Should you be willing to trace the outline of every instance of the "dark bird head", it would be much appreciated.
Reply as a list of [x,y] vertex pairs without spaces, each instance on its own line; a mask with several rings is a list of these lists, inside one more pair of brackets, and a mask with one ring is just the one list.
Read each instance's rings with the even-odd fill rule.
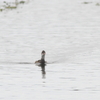
[[41,53],[41,55],[45,55],[47,53],[43,50]]

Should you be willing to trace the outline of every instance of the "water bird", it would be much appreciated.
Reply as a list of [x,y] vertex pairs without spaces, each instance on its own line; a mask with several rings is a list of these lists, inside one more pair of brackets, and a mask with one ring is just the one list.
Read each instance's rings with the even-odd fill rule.
[[43,50],[41,53],[41,59],[36,61],[35,62],[36,65],[41,67],[42,75],[44,79],[45,77],[45,73],[46,75],[45,68],[47,62],[45,60],[45,56],[46,52]]
[[39,66],[45,66],[47,62],[45,60],[45,54],[47,53],[43,50],[41,53],[41,59],[36,61],[35,62],[36,65]]

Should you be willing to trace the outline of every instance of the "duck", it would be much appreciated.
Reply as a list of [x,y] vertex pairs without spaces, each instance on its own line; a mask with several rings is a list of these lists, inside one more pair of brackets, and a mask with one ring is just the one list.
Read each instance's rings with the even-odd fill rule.
[[39,66],[45,66],[47,62],[45,60],[46,51],[45,53],[44,49],[41,53],[41,59],[36,61],[35,62],[36,65]]

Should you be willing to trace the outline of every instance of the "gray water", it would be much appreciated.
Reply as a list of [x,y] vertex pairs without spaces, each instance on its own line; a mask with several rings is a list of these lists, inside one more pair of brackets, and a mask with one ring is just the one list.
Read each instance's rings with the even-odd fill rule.
[[72,100],[76,99],[81,100],[79,99],[84,100],[84,98],[87,100],[93,99],[99,100],[100,86],[99,82],[99,78],[100,74],[99,73],[100,69],[98,66],[94,67],[90,66],[92,67],[86,66],[86,67],[74,65],[70,64],[71,65],[63,64],[53,64],[46,66],[46,73],[45,78],[43,78],[41,70],[41,68],[36,66],[33,64],[11,64],[5,65],[7,64],[3,64],[1,65],[0,66],[0,93],[1,91],[0,99],[3,100],[34,100],[32,99],[38,100],[42,99],[43,100],[56,100],[54,99],[61,100],[65,100],[67,99]]
[[[59,1],[53,0],[49,1],[45,0],[36,0],[32,1],[30,0],[30,3],[20,6],[15,10],[6,10],[0,14],[0,26],[1,24],[0,33],[0,100],[99,100],[100,98],[99,93],[100,95],[100,61],[99,63],[100,55],[100,32],[99,25],[100,27],[99,18],[100,20],[99,8],[95,5],[98,1],[93,1],[87,5],[83,4],[84,0],[81,1],[77,0],[57,0]],[[46,74],[44,77],[42,74],[41,67],[35,66],[34,62],[39,59],[41,55],[40,55],[42,50],[46,50],[46,60],[48,63],[46,67]]]

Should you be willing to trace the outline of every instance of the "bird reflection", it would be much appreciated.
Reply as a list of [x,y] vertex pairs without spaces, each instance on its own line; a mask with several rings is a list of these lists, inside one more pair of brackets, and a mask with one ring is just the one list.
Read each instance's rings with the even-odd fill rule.
[[45,68],[45,64],[41,64],[41,68],[42,74],[42,78],[45,78],[46,73]]

